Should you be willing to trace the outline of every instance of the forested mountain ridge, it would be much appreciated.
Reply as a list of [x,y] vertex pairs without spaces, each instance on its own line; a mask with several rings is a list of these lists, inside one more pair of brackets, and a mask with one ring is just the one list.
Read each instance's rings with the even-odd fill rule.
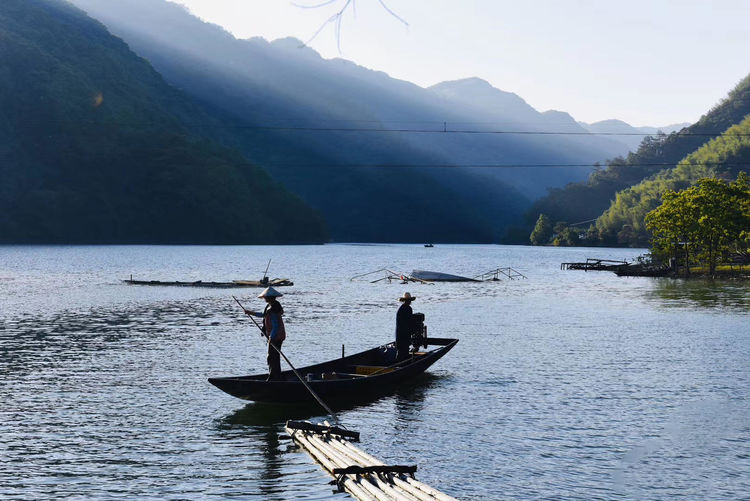
[[252,165],[238,152],[196,135],[186,124],[197,121],[209,123],[215,120],[185,95],[166,84],[147,62],[132,53],[123,41],[110,35],[106,28],[76,8],[58,0],[2,0],[0,6],[0,242],[13,243],[314,243],[328,239],[323,221],[310,207],[276,183],[262,170]]
[[531,225],[541,213],[548,215],[552,221],[562,221],[573,223],[595,220],[609,207],[617,192],[626,189],[659,172],[673,168],[686,156],[720,135],[730,127],[741,122],[750,112],[750,74],[737,84],[722,101],[704,115],[698,122],[677,132],[646,137],[636,152],[608,161],[606,167],[596,170],[585,183],[573,183],[563,188],[551,190],[548,196],[535,202],[527,213],[526,223]]
[[647,246],[649,235],[645,226],[645,218],[647,213],[656,208],[662,203],[662,195],[668,190],[679,191],[694,185],[700,178],[717,177],[729,180],[736,179],[740,171],[750,171],[750,115],[740,123],[731,127],[720,136],[712,140],[680,161],[676,167],[662,171],[631,187],[618,192],[615,199],[610,206],[596,221],[596,227],[603,240],[629,246]]
[[[499,128],[521,131],[551,129],[550,117],[530,108],[529,120],[477,106],[468,111],[463,102],[442,95],[434,88],[425,89],[341,59],[326,60],[294,38],[270,42],[260,39],[238,40],[217,26],[202,22],[179,5],[161,0],[132,0],[125,2],[98,0],[71,0],[101,21],[156,67],[169,82],[214,107],[232,115],[239,127],[231,131],[215,131],[216,137],[241,148],[250,157],[324,214],[335,239],[408,241],[433,240],[469,241],[497,240],[508,226],[517,223],[532,199],[545,193],[547,187],[587,178],[591,167],[517,168],[524,165],[589,165],[623,151],[623,147],[598,136],[547,136],[492,134]],[[486,85],[488,96],[503,92]],[[462,85],[462,81],[444,83],[443,88]],[[468,129],[478,133],[465,134],[456,129]]]

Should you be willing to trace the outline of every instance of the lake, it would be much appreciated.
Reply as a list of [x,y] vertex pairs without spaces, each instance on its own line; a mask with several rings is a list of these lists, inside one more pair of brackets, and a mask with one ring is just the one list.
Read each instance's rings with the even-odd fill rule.
[[[332,494],[329,478],[308,455],[280,437],[285,419],[312,417],[289,409],[243,402],[209,385],[207,377],[265,372],[265,348],[257,331],[230,297],[234,294],[249,307],[262,308],[257,289],[217,289],[128,286],[121,279],[204,280],[259,279],[271,258],[269,276],[291,278],[296,285],[282,289],[287,329],[285,352],[297,367],[338,357],[344,344],[349,354],[392,341],[399,296],[406,291],[417,296],[413,310],[425,313],[430,336],[460,338],[459,344],[418,381],[376,402],[340,411],[341,422],[361,433],[361,448],[389,463],[418,465],[417,478],[459,499],[748,499],[750,488],[750,283],[735,281],[675,281],[670,279],[620,278],[609,272],[562,271],[559,264],[594,257],[631,260],[643,250],[441,245],[430,248],[417,245],[337,245],[288,247],[138,246],[0,246],[0,497],[12,499],[347,499],[347,494]],[[400,272],[422,269],[473,276],[498,267],[513,267],[528,278],[478,283],[408,284],[349,280],[353,276],[385,267]]]

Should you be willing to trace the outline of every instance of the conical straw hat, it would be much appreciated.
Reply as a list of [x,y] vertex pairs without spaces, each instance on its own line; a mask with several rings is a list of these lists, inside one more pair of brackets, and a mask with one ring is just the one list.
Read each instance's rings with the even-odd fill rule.
[[257,297],[261,298],[270,297],[280,297],[284,295],[275,289],[274,288],[269,286],[260,293]]

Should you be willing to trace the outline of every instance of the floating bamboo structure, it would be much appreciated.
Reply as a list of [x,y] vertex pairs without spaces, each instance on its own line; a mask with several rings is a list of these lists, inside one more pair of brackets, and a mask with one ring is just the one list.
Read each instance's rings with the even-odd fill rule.
[[526,279],[527,277],[521,273],[510,267],[506,268],[499,268],[492,270],[490,270],[474,277],[472,277],[476,280],[485,281],[497,281],[501,280],[501,276],[506,278],[510,280],[522,279]]
[[417,466],[386,465],[374,457],[353,446],[347,438],[358,440],[359,433],[330,426],[326,423],[322,426],[307,422],[287,421],[286,430],[297,444],[304,449],[330,474],[336,478],[330,484],[336,485],[339,491],[346,491],[356,498],[363,501],[457,501],[456,499],[414,479]]
[[[417,278],[408,274],[396,272],[386,268],[382,268],[377,270],[359,275],[350,278],[350,281],[356,281],[365,279],[370,281],[370,283],[375,283],[386,280],[390,283],[396,281],[403,284],[414,283],[430,284],[432,282]],[[372,275],[382,274],[382,276],[371,281]]]
[[[502,277],[510,280],[521,279],[526,279],[526,276],[511,267],[493,269],[473,277],[468,277],[440,272],[420,270],[413,270],[411,274],[402,273],[393,271],[387,268],[382,268],[374,271],[351,277],[350,281],[368,280],[371,284],[383,281],[391,282],[396,281],[403,284],[413,283],[432,284],[436,282],[467,282],[500,281]],[[380,275],[377,279],[372,277]]]

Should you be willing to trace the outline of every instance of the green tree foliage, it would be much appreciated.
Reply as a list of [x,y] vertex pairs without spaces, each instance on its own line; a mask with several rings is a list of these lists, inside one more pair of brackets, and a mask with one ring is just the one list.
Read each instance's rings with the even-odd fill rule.
[[750,115],[741,122],[729,128],[720,136],[710,141],[696,151],[686,156],[676,167],[661,172],[627,189],[618,192],[610,206],[596,221],[600,236],[606,242],[632,246],[642,246],[647,244],[649,238],[644,219],[646,214],[660,204],[662,194],[669,190],[678,191],[693,185],[700,179],[706,177],[720,177],[726,179],[734,179],[742,167],[750,162]]
[[[719,103],[694,124],[680,131],[667,135],[647,136],[636,151],[626,157],[609,160],[605,168],[597,168],[585,183],[573,183],[561,189],[551,190],[548,196],[537,201],[527,213],[527,224],[531,224],[538,213],[545,213],[554,221],[581,221],[595,218],[607,210],[618,193],[662,171],[674,168],[688,155],[735,124],[739,124],[750,112],[750,75],[748,75]],[[631,224],[638,240],[629,244],[643,243],[642,219],[636,224],[629,218],[624,218],[617,232],[607,228],[604,236],[607,244],[616,244],[616,235],[622,228],[622,224]],[[682,189],[677,185],[674,189]]]
[[663,258],[684,258],[684,264],[687,271],[692,263],[698,263],[706,266],[712,275],[715,271],[716,267],[733,247],[746,244],[745,239],[750,226],[750,184],[745,173],[740,173],[737,180],[730,183],[714,178],[704,178],[699,180],[696,185],[678,192],[669,190],[664,193],[663,202],[659,207],[648,213],[645,219],[647,228],[653,232],[652,243],[652,253]]
[[557,222],[553,228],[552,244],[555,246],[576,246],[580,244],[579,230],[570,226],[564,222]]
[[61,243],[270,243],[321,242],[327,240],[324,225],[318,214],[235,151],[199,136],[188,123],[212,123],[212,119],[200,106],[166,84],[147,62],[134,55],[124,42],[110,35],[104,28],[64,2],[49,0],[3,0],[0,4],[0,242]]
[[530,236],[530,241],[532,245],[546,245],[549,241],[552,235],[552,224],[548,217],[544,214],[540,214],[533,231]]

